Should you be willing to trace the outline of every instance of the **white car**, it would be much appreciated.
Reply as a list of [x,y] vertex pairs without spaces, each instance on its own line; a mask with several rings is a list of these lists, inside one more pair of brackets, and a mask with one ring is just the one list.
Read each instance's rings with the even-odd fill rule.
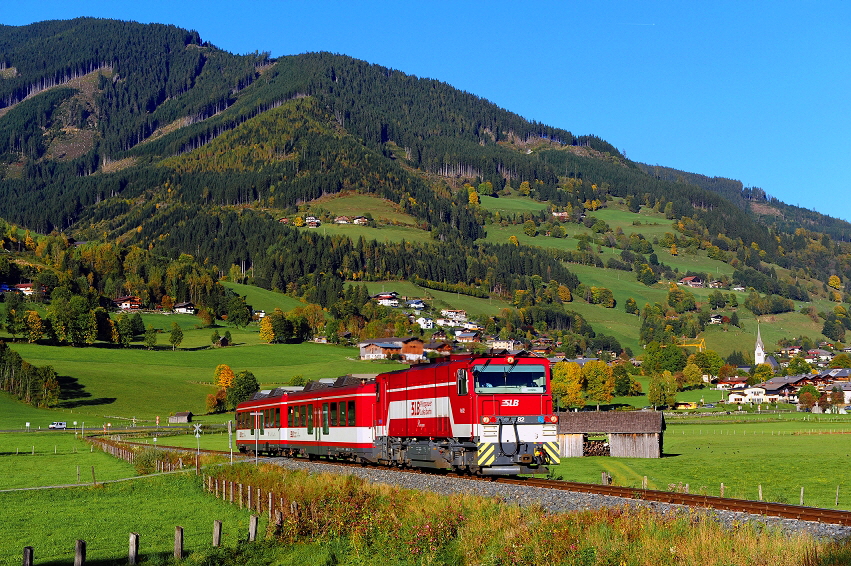
[[64,430],[68,427],[66,422],[54,422],[49,425],[49,429],[60,430]]

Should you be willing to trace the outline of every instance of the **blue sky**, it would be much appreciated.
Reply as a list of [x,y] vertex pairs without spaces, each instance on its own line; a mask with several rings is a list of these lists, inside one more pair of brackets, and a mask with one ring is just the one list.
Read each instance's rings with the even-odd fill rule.
[[99,1],[76,2],[46,0],[7,3],[0,14],[0,24],[23,25],[41,20],[91,16],[171,24],[198,30],[203,39],[231,52],[270,51],[275,56],[321,50],[344,54],[420,76],[438,79],[492,101],[527,118],[607,140],[634,160],[743,181],[744,185],[760,187],[785,202],[851,220],[851,3],[840,1],[809,2],[718,0],[711,2],[601,0],[547,2],[407,2],[251,1]]

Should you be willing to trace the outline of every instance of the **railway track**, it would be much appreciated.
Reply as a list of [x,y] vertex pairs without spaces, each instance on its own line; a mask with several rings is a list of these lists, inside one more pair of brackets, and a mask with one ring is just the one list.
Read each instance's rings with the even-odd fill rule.
[[[851,526],[851,511],[829,509],[694,494],[689,494],[607,485],[591,484],[547,479],[486,476],[476,476],[447,473],[442,476],[474,481],[482,481],[600,495],[701,508],[777,517],[796,520]],[[315,460],[316,462],[344,467],[374,467],[360,463],[326,460]],[[390,468],[383,466],[373,466],[380,469],[396,471],[402,473],[431,473],[413,469]],[[195,449],[181,447],[159,446],[160,449],[178,450],[195,453]],[[227,451],[201,450],[202,454],[219,455],[228,455]],[[142,443],[127,442],[127,444],[150,446]],[[238,454],[244,460],[249,458],[244,454]],[[262,460],[268,461],[273,460],[263,456]]]

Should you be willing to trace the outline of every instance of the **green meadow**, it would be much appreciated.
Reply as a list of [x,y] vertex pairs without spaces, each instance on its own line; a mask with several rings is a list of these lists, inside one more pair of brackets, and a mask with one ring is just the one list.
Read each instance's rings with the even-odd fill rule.
[[839,509],[851,509],[851,483],[847,475],[847,462],[851,455],[851,418],[844,416],[791,414],[774,415],[722,415],[710,417],[668,418],[663,444],[664,456],[660,459],[593,457],[564,459],[554,470],[554,474],[570,481],[598,483],[603,471],[611,475],[615,485],[641,487],[644,475],[648,477],[648,488],[663,490],[684,489],[688,483],[690,493],[720,494],[721,483],[725,484],[725,496],[756,500],[761,486],[764,500],[798,505],[802,486],[804,490],[804,503],[808,506],[831,508],[835,506],[837,485],[839,489]]
[[96,482],[120,479],[135,476],[133,465],[111,456],[83,441],[80,435],[74,431],[40,431],[0,434],[0,490],[60,485],[91,484],[94,476]]
[[[140,534],[140,558],[143,564],[172,564],[175,526],[183,527],[185,551],[190,553],[207,552],[212,549],[213,520],[222,520],[222,546],[229,548],[237,547],[239,539],[246,540],[251,511],[216,499],[201,491],[199,478],[190,472],[140,478],[129,481],[72,488],[0,492],[0,502],[4,510],[4,528],[0,543],[0,564],[20,564],[23,547],[32,545],[36,564],[72,564],[76,539],[86,540],[86,564],[126,564],[129,532]],[[261,516],[260,533],[265,532],[266,520]]]
[[[211,328],[184,330],[184,344],[174,352],[168,345],[151,352],[136,344],[132,348],[49,346],[17,342],[10,345],[28,362],[38,366],[50,365],[58,372],[63,392],[58,408],[49,411],[33,409],[0,410],[0,429],[19,429],[23,417],[46,426],[53,420],[76,420],[102,424],[106,419],[130,421],[134,418],[150,423],[157,415],[163,419],[174,412],[191,411],[197,415],[204,415],[206,396],[215,391],[212,382],[216,365],[227,364],[235,371],[248,370],[255,374],[263,389],[288,384],[294,375],[301,375],[312,380],[352,373],[376,373],[388,369],[388,365],[361,361],[355,348],[314,343],[294,344],[267,344],[259,342],[256,325],[248,330],[231,329],[236,345],[224,348],[209,348]],[[162,325],[179,315],[146,315]],[[227,419],[227,414],[200,418],[206,421],[217,422]],[[5,396],[0,396],[0,408],[6,404],[19,405]],[[167,332],[160,339],[167,344]],[[226,328],[218,328],[223,335]]]

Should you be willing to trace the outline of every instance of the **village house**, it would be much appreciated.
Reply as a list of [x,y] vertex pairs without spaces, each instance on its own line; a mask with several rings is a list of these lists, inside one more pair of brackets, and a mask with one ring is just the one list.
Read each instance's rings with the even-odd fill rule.
[[697,276],[687,276],[680,279],[679,284],[682,285],[694,288],[698,288],[703,287],[703,282],[701,278]]
[[406,307],[416,310],[422,310],[426,308],[425,303],[420,299],[413,299],[406,302]]
[[768,394],[764,388],[756,386],[732,390],[729,395],[727,402],[733,404],[752,404],[775,403],[780,400],[780,396],[776,394]]
[[192,302],[182,302],[174,304],[173,309],[174,313],[186,314],[190,314],[194,315],[196,312],[196,308]]
[[426,330],[430,330],[434,328],[434,320],[430,318],[421,316],[414,321],[419,325],[421,329]]
[[350,219],[346,216],[339,216],[334,219],[334,223],[339,224],[348,224],[350,223]]
[[456,334],[456,342],[467,344],[481,342],[481,334],[476,331],[472,332],[464,331]]
[[524,345],[522,341],[511,339],[492,339],[486,341],[486,345],[493,350],[513,350],[522,349]]
[[552,212],[552,216],[556,218],[561,221],[566,221],[570,220],[570,214],[567,212],[563,211],[561,212]]
[[434,341],[428,343],[424,345],[424,353],[434,353],[440,356],[448,356],[452,353],[453,349],[452,345],[447,342],[443,341]]
[[467,320],[467,314],[465,310],[443,309],[441,311],[441,315],[446,318],[458,322],[462,322]]
[[368,225],[369,221],[366,217],[362,216],[356,216],[353,220],[352,222],[356,225]]
[[400,359],[412,363],[417,363],[424,360],[424,343],[421,339],[414,337],[387,337],[363,341],[358,344],[360,351],[360,358],[364,360],[377,359],[391,359],[394,355],[398,355]]
[[716,289],[724,288],[723,287],[724,285],[722,281],[717,280],[713,280],[708,284],[709,288]]
[[123,310],[137,310],[141,309],[142,305],[141,299],[137,296],[124,296],[113,299],[113,303],[118,309]]

